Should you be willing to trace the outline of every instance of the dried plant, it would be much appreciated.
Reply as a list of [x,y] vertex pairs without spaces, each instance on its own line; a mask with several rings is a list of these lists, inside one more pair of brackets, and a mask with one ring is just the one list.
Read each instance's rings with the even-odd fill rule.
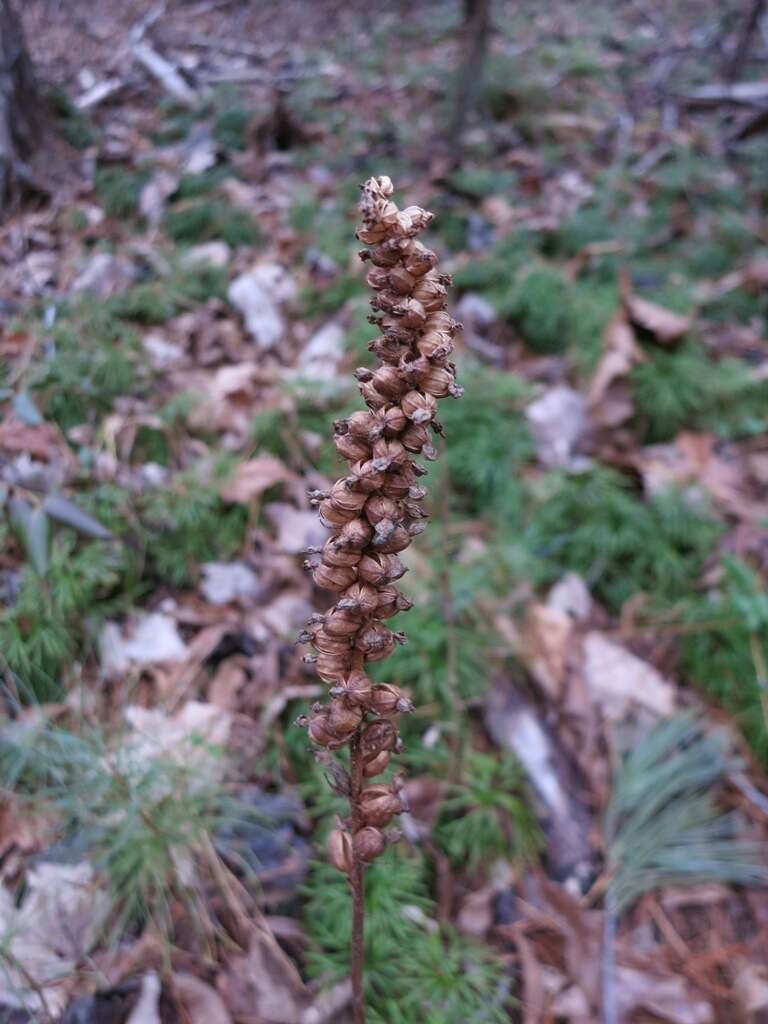
[[410,700],[395,685],[374,683],[365,672],[366,663],[386,659],[405,638],[384,622],[412,604],[393,584],[407,571],[398,556],[425,527],[425,514],[420,505],[427,491],[418,481],[427,471],[414,457],[436,458],[428,428],[443,432],[436,418],[437,398],[461,396],[450,357],[458,325],[445,310],[449,277],[436,271],[437,256],[416,238],[433,216],[416,205],[400,210],[391,199],[393,185],[387,176],[365,182],[359,207],[363,224],[356,236],[369,247],[359,256],[372,264],[366,280],[375,292],[370,320],[381,332],[368,347],[379,359],[375,370],[358,369],[355,374],[368,409],[335,424],[335,447],[350,464],[349,475],[338,480],[328,492],[313,492],[321,520],[334,533],[321,549],[313,549],[309,563],[316,584],[339,595],[327,614],[314,616],[300,638],[314,647],[316,654],[309,657],[322,679],[331,684],[329,703],[317,703],[299,722],[307,727],[311,741],[326,752],[349,746],[349,772],[328,758],[333,786],[349,798],[350,818],[330,835],[328,853],[332,864],[349,876],[353,898],[352,970],[355,1024],[364,1021],[363,980],[364,869],[401,835],[387,826],[404,807],[399,779],[386,783],[369,781],[384,772],[400,745],[397,722],[400,715],[414,710]]

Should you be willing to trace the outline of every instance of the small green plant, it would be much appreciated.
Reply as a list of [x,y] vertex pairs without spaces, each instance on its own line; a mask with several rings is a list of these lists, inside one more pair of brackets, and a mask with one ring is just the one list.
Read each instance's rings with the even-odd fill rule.
[[437,841],[455,864],[474,869],[498,857],[516,862],[534,859],[541,845],[541,835],[531,807],[524,774],[516,760],[509,755],[469,751],[462,762],[462,781],[453,784],[442,806],[441,823],[437,831]]
[[519,331],[527,345],[534,351],[545,354],[562,352],[568,343],[568,335],[570,292],[567,282],[559,272],[550,268],[542,267],[533,270],[518,279],[503,301],[500,311]]
[[235,207],[224,199],[212,197],[175,204],[167,213],[164,222],[165,229],[170,239],[178,244],[194,244],[214,240],[223,240],[233,247],[259,244],[262,240],[262,235],[257,225],[248,213]]
[[646,501],[634,495],[626,481],[613,471],[597,469],[585,474],[553,477],[553,483],[560,482],[552,496],[536,507],[522,542],[532,559],[531,568],[540,582],[552,582],[569,570],[582,574],[599,598],[617,613],[628,598],[642,591],[664,605],[690,594],[696,586],[706,559],[724,526],[673,488]]
[[95,182],[97,192],[109,216],[120,221],[138,216],[141,191],[149,179],[151,173],[149,168],[134,170],[119,165],[110,167],[102,167],[97,170]]

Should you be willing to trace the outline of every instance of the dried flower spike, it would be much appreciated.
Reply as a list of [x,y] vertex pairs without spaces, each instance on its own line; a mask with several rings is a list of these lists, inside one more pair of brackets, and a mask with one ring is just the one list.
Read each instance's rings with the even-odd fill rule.
[[334,444],[350,468],[328,491],[312,493],[321,520],[333,533],[322,549],[314,549],[307,564],[317,585],[338,595],[335,605],[323,616],[314,616],[300,639],[316,649],[310,660],[323,680],[332,684],[328,704],[318,704],[302,720],[314,745],[327,751],[350,746],[348,830],[335,829],[327,850],[332,863],[349,877],[353,894],[352,976],[354,1024],[364,1023],[362,988],[363,869],[400,836],[397,830],[381,831],[403,808],[396,789],[381,783],[365,784],[365,780],[381,774],[401,747],[396,720],[414,706],[397,687],[387,684],[374,686],[365,671],[366,662],[385,660],[406,637],[383,622],[412,605],[392,584],[407,570],[398,556],[427,525],[419,503],[427,493],[417,480],[427,471],[414,457],[436,458],[430,432],[443,432],[435,417],[439,399],[460,397],[453,364],[448,362],[459,325],[445,310],[449,277],[437,271],[437,255],[415,238],[433,217],[416,205],[400,210],[391,198],[395,190],[389,177],[370,178],[361,188],[359,240],[371,247],[359,254],[372,265],[366,281],[373,290],[371,323],[381,332],[367,347],[379,358],[376,368],[360,368],[355,373],[366,408],[334,424]]

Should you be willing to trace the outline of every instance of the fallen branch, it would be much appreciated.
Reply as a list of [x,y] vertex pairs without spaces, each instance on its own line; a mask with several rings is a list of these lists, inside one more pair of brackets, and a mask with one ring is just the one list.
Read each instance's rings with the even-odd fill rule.
[[189,86],[174,66],[146,43],[138,42],[133,45],[132,52],[134,57],[152,76],[156,78],[169,94],[181,104],[187,106],[194,106],[198,99],[196,92]]

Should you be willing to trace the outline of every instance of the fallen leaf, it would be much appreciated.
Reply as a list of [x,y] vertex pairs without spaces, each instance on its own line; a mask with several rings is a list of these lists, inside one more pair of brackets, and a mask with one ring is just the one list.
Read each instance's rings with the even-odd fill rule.
[[603,352],[599,360],[592,380],[589,387],[587,399],[589,406],[593,408],[603,401],[610,386],[613,382],[626,376],[634,365],[644,360],[645,357],[636,340],[634,332],[624,313],[620,309],[612,318],[605,328]]
[[529,609],[521,644],[523,660],[534,678],[552,701],[559,701],[563,694],[574,627],[574,621],[566,612],[534,602]]
[[261,928],[253,928],[247,954],[231,957],[226,968],[217,978],[217,986],[225,1005],[236,1024],[301,1024],[301,1015],[308,1002],[308,993],[294,965],[269,933]]
[[592,608],[592,598],[589,590],[582,577],[575,573],[568,573],[552,586],[547,596],[546,604],[548,608],[561,611],[567,614],[577,622],[584,622],[589,618]]
[[294,506],[286,503],[271,503],[265,507],[265,514],[277,531],[276,546],[284,554],[300,554],[310,546],[320,546],[328,539],[329,532],[319,521],[316,512],[306,509],[298,509]]
[[187,647],[180,635],[176,621],[170,616],[159,612],[135,617],[124,628],[113,622],[106,622],[100,633],[98,642],[102,674],[107,678],[120,678],[128,672],[132,664],[140,666],[182,661],[187,657]]
[[337,377],[338,365],[345,353],[344,347],[345,331],[337,321],[330,321],[322,326],[312,335],[300,354],[296,371],[299,376],[310,379],[332,381]]
[[632,323],[654,335],[660,343],[669,344],[679,339],[689,331],[693,322],[693,317],[679,314],[635,294],[632,290],[628,275],[623,275],[620,282],[622,300],[628,316]]
[[659,716],[672,714],[676,703],[674,689],[653,666],[637,657],[625,648],[599,632],[593,630],[584,637],[583,652],[584,656],[583,667],[584,677],[592,697],[600,706],[605,716],[614,722],[623,719],[634,706],[640,706]]
[[750,1016],[759,1013],[768,1009],[768,965],[745,962],[737,967],[734,980],[734,994],[744,1013]]
[[238,465],[229,480],[221,490],[221,497],[227,501],[247,504],[266,490],[279,483],[294,482],[295,476],[280,460],[271,455],[264,454]]
[[233,562],[229,563],[209,562],[201,565],[201,580],[199,588],[202,595],[211,605],[220,606],[241,599],[246,602],[253,602],[260,596],[262,589],[258,578],[252,568],[243,562]]
[[574,467],[573,449],[583,435],[588,425],[585,400],[579,392],[567,386],[558,386],[549,390],[540,398],[528,405],[526,415],[533,437],[539,461],[546,467]]
[[3,418],[0,424],[0,450],[11,454],[22,453],[41,460],[47,461],[58,451],[62,442],[61,435],[57,427],[50,423],[41,423],[35,426],[27,425],[20,421],[15,415],[12,414]]
[[267,350],[276,347],[283,337],[286,329],[286,323],[281,306],[295,298],[297,291],[295,283],[282,266],[274,263],[263,263],[232,280],[228,290],[229,301],[242,314],[247,330],[260,349]]
[[199,978],[187,972],[177,972],[173,974],[173,990],[184,1011],[184,1018],[191,1024],[231,1024],[231,1017],[222,999],[212,986],[207,984]]
[[616,967],[616,988],[619,1013],[622,1020],[629,1021],[638,1009],[643,1009],[670,1024],[711,1024],[715,1020],[712,1006],[695,993],[684,977],[660,974],[620,965]]
[[142,979],[138,999],[127,1018],[125,1024],[161,1024],[159,1008],[159,1001],[162,989],[158,975],[153,969],[145,973]]

